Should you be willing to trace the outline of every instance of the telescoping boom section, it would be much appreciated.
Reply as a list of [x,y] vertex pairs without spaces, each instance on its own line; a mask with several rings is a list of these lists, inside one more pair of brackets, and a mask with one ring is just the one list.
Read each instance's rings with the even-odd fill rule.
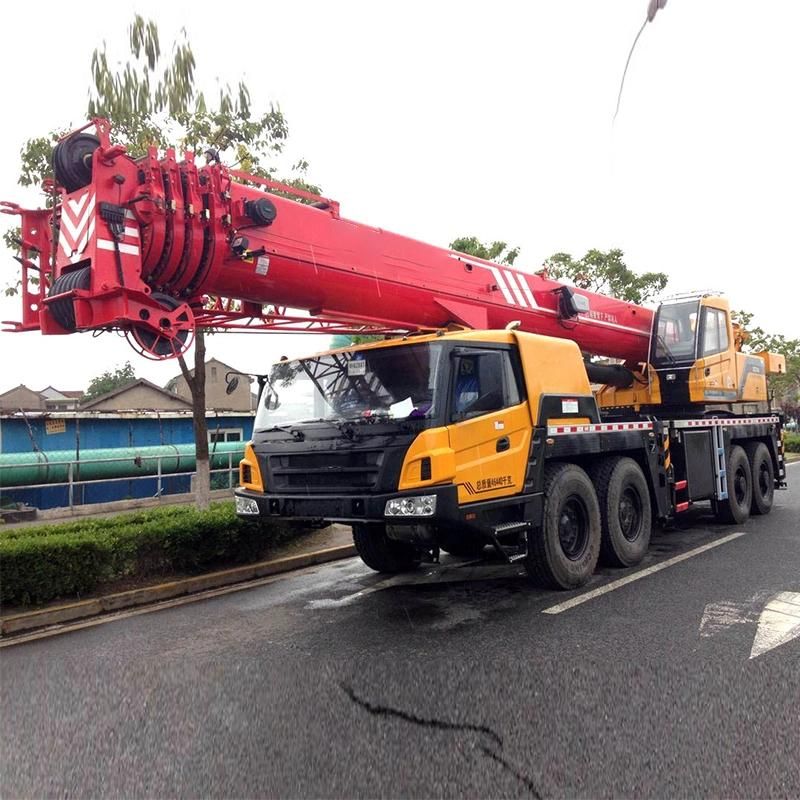
[[522,330],[571,339],[584,351],[636,362],[646,361],[653,312],[640,306],[567,286],[540,275],[482,260],[343,218],[336,201],[228,168],[213,160],[201,167],[191,153],[150,151],[136,160],[112,142],[109,123],[95,119],[92,132],[76,131],[58,144],[53,158],[55,181],[47,187],[54,201],[51,209],[27,210],[6,202],[4,212],[21,214],[22,318],[12,329],[50,334],[116,329],[124,331],[137,349],[154,358],[174,357],[188,347],[194,326],[226,328],[337,331],[351,330],[404,331],[446,328],[502,328],[516,320]]

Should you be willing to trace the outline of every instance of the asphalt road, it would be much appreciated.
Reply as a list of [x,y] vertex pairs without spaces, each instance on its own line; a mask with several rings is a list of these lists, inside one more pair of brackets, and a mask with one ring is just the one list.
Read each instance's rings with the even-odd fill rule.
[[[792,488],[777,494],[773,514],[730,529],[694,515],[689,529],[658,533],[646,562],[633,570],[599,572],[588,587],[570,594],[533,590],[516,568],[496,563],[477,565],[452,560],[401,579],[384,580],[353,559],[305,571],[259,587],[155,613],[144,614],[1,650],[2,797],[455,797],[639,797],[643,796],[800,797],[800,636],[759,652],[758,640],[771,602],[800,592],[800,466],[788,470]],[[737,532],[744,534],[555,614],[543,611]]]

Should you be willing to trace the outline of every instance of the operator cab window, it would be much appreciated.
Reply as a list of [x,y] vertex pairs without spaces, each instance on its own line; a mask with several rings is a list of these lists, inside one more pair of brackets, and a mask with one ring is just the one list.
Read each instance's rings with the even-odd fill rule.
[[662,305],[658,312],[653,347],[652,361],[655,366],[670,366],[680,362],[693,361],[695,357],[698,315],[698,301]]
[[721,352],[725,352],[728,348],[728,340],[727,321],[725,312],[719,309],[705,307],[703,310],[703,341],[702,356],[708,356],[713,355]]
[[482,350],[465,348],[457,350],[454,360],[454,374],[452,404],[452,420],[468,419],[501,410],[521,403],[521,397],[510,351],[498,349]]

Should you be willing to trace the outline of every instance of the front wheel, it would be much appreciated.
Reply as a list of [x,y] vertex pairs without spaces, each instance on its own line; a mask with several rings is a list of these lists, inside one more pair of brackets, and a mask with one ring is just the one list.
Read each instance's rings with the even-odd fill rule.
[[421,562],[421,554],[413,545],[393,540],[387,536],[385,526],[378,524],[355,524],[353,528],[353,538],[356,549],[363,562],[372,569],[378,572],[389,573],[398,573],[412,570],[418,567]]
[[591,481],[585,471],[576,464],[563,463],[548,466],[545,471],[544,490],[544,510],[542,528],[529,534],[528,554],[525,561],[526,570],[536,584],[551,588],[568,589],[576,588],[587,582],[593,573],[598,559],[601,542],[601,518],[597,497]]

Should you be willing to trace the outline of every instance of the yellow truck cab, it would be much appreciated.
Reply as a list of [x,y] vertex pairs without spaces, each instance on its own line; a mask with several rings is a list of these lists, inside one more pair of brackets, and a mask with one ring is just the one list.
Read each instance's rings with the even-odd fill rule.
[[[580,350],[574,342],[512,330],[468,331],[410,336],[278,362],[265,377],[252,439],[240,465],[240,485],[235,494],[240,516],[279,519],[322,519],[352,524],[358,554],[374,570],[394,572],[415,568],[423,559],[438,560],[439,549],[458,555],[476,556],[489,544],[509,561],[522,561],[536,582],[565,589],[580,585],[590,577],[600,556],[608,563],[625,566],[639,562],[647,550],[653,520],[666,520],[701,498],[714,501],[719,518],[740,521],[754,510],[768,513],[774,488],[785,478],[778,416],[734,417],[724,426],[690,418],[668,420],[630,410],[601,416]],[[719,448],[734,450],[733,473],[719,457]]]

